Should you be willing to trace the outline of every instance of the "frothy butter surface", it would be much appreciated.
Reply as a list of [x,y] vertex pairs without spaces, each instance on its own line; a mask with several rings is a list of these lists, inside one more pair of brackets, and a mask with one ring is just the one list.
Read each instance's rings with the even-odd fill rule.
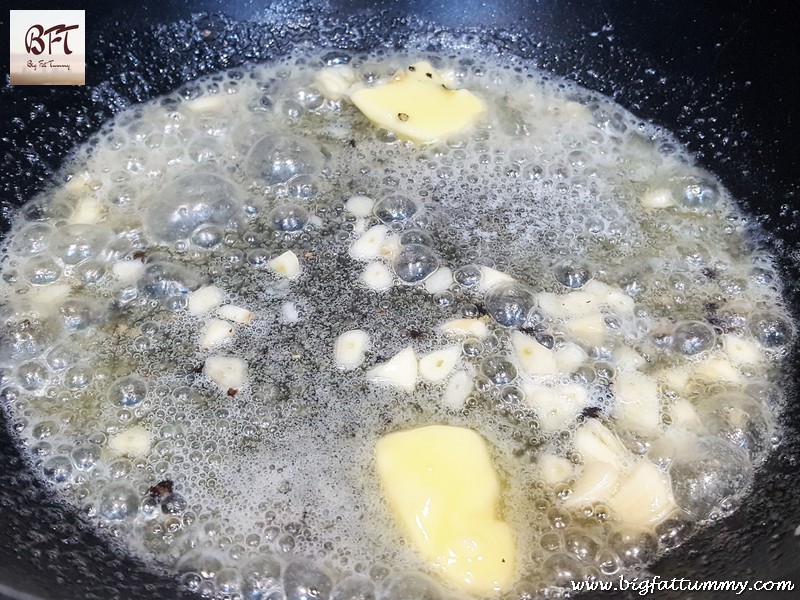
[[17,213],[4,247],[1,284],[0,398],[31,465],[52,488],[114,542],[175,574],[183,586],[205,597],[300,600],[311,589],[319,600],[525,598],[571,588],[571,581],[592,578],[616,579],[682,542],[691,531],[736,509],[776,439],[780,366],[795,330],[781,299],[780,272],[752,235],[754,228],[715,177],[701,169],[669,133],[642,121],[608,99],[541,72],[521,59],[484,54],[465,38],[444,53],[305,51],[265,64],[208,76],[164,97],[122,112],[74,155],[56,181]]

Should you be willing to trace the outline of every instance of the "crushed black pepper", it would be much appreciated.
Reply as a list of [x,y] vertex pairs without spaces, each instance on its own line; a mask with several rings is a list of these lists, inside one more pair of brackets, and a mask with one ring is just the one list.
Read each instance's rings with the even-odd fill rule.
[[152,498],[159,499],[173,492],[174,484],[172,480],[163,480],[148,489],[148,495]]
[[403,122],[408,121],[409,117],[409,115],[405,113],[398,113],[398,119]]
[[416,67],[414,66],[410,66],[408,67],[409,71],[414,72],[416,71]]

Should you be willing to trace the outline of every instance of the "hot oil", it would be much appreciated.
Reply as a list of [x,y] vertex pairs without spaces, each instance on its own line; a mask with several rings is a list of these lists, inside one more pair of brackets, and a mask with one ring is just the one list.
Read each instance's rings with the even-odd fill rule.
[[[272,64],[216,75],[121,114],[77,154],[66,170],[70,180],[25,206],[8,238],[2,289],[9,344],[3,353],[3,396],[32,460],[66,500],[138,554],[178,570],[186,586],[205,594],[263,597],[282,586],[290,599],[304,583],[353,595],[374,589],[387,598],[414,584],[434,597],[448,594],[408,546],[385,506],[372,465],[374,442],[387,433],[424,424],[443,423],[473,428],[488,440],[503,483],[502,514],[516,532],[520,567],[514,594],[640,568],[659,553],[680,543],[694,527],[736,509],[760,460],[776,441],[774,420],[782,397],[774,381],[794,328],[780,300],[780,282],[770,259],[744,235],[749,225],[718,181],[697,167],[669,134],[586,90],[535,71],[523,62],[464,52],[427,57],[484,100],[490,109],[472,130],[424,147],[407,144],[368,123],[348,101],[328,101],[314,86],[314,74],[327,63],[349,63],[368,85],[420,58],[379,52],[370,55],[298,54]],[[508,273],[533,291],[563,294],[597,280],[619,289],[635,303],[633,316],[603,312],[606,334],[602,344],[575,343],[564,316],[549,314],[532,300],[523,329],[549,348],[577,351],[577,360],[547,385],[579,385],[586,391],[587,408],[562,426],[550,429],[525,399],[525,376],[512,354],[508,299],[477,290],[482,266]],[[633,452],[670,471],[680,509],[652,528],[639,531],[620,526],[602,502],[577,510],[565,508],[576,477],[554,485],[543,482],[536,459],[544,452],[581,464],[572,442],[575,429],[591,418],[607,423]],[[451,268],[454,282],[436,293],[395,279],[388,292],[371,291],[359,280],[365,265],[348,257],[348,247],[365,229],[383,222],[415,243],[424,269]],[[444,384],[419,383],[412,394],[367,382],[366,370],[411,345],[419,355],[455,343],[464,345],[460,366],[473,377],[473,390],[458,408],[442,403]],[[625,350],[636,350],[662,393],[660,423],[646,436],[615,424],[614,386]],[[217,285],[228,303],[251,310],[255,317],[226,345],[209,351],[198,347],[206,318],[186,312],[188,293],[204,285]],[[675,375],[695,369],[700,360],[719,357],[726,333],[754,341],[759,360],[731,365],[722,375],[676,383]],[[201,371],[209,354],[236,355],[248,364],[248,381],[241,389],[221,391]],[[336,336],[352,328],[367,330],[372,341],[363,367],[343,374],[333,362]],[[486,339],[445,337],[437,327],[455,317],[474,318],[492,314]],[[148,429],[152,446],[140,457],[112,452],[108,439],[136,425]],[[300,257],[301,277],[291,282],[274,275],[267,263],[288,249]],[[376,209],[364,220],[347,211],[344,202],[359,194],[376,200]],[[699,431],[676,419],[675,402],[688,401],[707,426]],[[660,209],[641,205],[649,190],[672,193],[673,205]],[[677,455],[672,438],[697,443],[702,462]],[[693,481],[707,481],[707,491],[692,497]],[[173,212],[176,197],[187,202],[183,214]]]

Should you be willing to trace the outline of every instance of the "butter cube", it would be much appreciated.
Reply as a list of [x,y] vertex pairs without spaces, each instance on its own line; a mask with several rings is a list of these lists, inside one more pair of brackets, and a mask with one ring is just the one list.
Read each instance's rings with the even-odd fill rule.
[[469,91],[451,89],[427,62],[419,62],[398,73],[388,83],[369,88],[361,88],[351,93],[351,100],[360,111],[377,126],[390,130],[400,138],[423,143],[444,139],[467,128],[486,109],[483,101]]
[[387,501],[406,536],[425,561],[451,583],[470,592],[483,595],[499,591],[509,586],[515,575],[516,553],[514,536],[509,525],[497,517],[500,487],[485,441],[475,432],[465,428],[436,425],[390,434],[378,441],[375,450],[377,472]]

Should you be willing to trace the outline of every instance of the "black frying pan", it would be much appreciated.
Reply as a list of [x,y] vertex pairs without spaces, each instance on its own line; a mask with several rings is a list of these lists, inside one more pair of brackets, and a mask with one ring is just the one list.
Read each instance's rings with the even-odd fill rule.
[[[377,1],[341,0],[302,3],[208,0],[187,4],[178,0],[143,0],[131,3],[88,0],[84,3],[62,2],[59,7],[87,10],[87,86],[72,88],[4,86],[0,91],[0,232],[6,231],[12,212],[44,186],[73,146],[81,143],[109,117],[129,105],[155,97],[201,75],[286,53],[298,39],[348,49],[403,45],[409,31],[430,31],[433,45],[439,28],[471,30],[482,43],[529,58],[544,68],[610,96],[643,117],[675,131],[707,168],[718,174],[766,233],[761,241],[772,248],[789,283],[786,295],[796,317],[800,312],[799,158],[800,99],[800,5],[753,2],[656,2],[552,0]],[[80,518],[63,509],[25,467],[5,425],[0,430],[0,597],[130,599],[191,597],[169,575],[157,576],[132,559],[110,552],[106,544],[82,525]],[[794,580],[796,592],[746,593],[743,598],[791,598],[800,593],[800,539],[793,534],[800,521],[800,403],[796,389],[790,393],[784,442],[761,471],[746,505],[737,514],[704,531],[651,569],[659,577],[698,580]],[[7,11],[0,11],[0,54],[8,47]],[[652,598],[686,598],[685,593],[664,591]],[[730,592],[697,594],[695,598],[729,598]],[[47,2],[28,2],[18,8],[52,8]],[[787,384],[800,372],[795,355]]]

